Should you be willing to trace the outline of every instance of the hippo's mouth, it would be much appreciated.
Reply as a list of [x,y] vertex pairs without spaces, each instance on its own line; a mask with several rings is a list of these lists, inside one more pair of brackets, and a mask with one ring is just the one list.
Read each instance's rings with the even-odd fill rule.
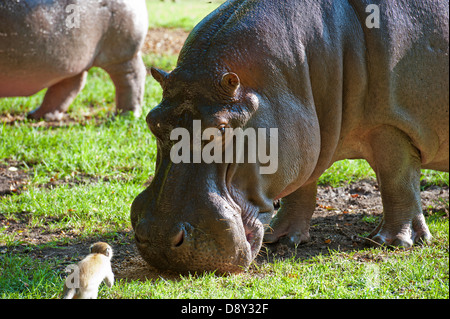
[[261,231],[262,229],[262,234],[264,229],[261,227],[256,227],[258,228],[253,227],[249,227],[244,225],[245,234],[247,243],[250,245],[251,259],[254,259],[258,253],[261,247],[262,243],[262,238]]
[[244,230],[245,238],[247,244],[249,248],[249,252],[251,255],[251,261],[257,256],[262,245],[266,224],[268,224],[272,216],[272,212],[261,212],[253,205],[248,202],[241,203],[241,205],[239,205],[241,214],[240,214]]
[[236,171],[237,165],[229,164],[226,170],[226,187],[228,195],[228,199],[227,202],[231,204],[241,217],[242,222],[245,234],[245,239],[249,247],[249,251],[251,255],[251,261],[257,256],[262,245],[265,229],[272,217],[273,212],[273,207],[270,207],[271,209],[259,207],[249,201],[243,193],[237,188],[232,185],[231,181],[233,176]]
[[260,250],[263,243],[263,239],[266,228],[272,219],[273,211],[266,211],[262,212],[258,211],[251,218],[243,219],[246,240],[250,248],[251,256],[252,261],[256,257]]
[[254,259],[259,251],[260,247],[261,249],[262,238],[260,235],[259,229],[257,228],[251,228],[247,226],[247,228],[244,224],[245,236],[245,238],[250,246],[250,251],[252,255],[252,259]]

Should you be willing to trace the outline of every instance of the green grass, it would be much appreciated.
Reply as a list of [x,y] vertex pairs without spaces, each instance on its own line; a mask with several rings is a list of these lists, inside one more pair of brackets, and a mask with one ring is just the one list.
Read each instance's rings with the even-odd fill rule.
[[182,28],[189,31],[208,14],[218,7],[225,0],[178,0],[177,4],[169,0],[162,2],[159,0],[147,0],[147,5],[149,17],[149,27]]
[[[349,299],[370,298],[445,298],[449,295],[440,295],[448,286],[448,276],[443,275],[436,278],[435,271],[445,274],[448,264],[432,260],[425,264],[420,260],[423,254],[391,257],[382,262],[370,262],[362,263],[354,261],[353,255],[333,254],[328,257],[319,256],[303,263],[292,261],[277,262],[260,268],[257,276],[249,274],[220,277],[209,274],[197,278],[187,277],[176,283],[158,280],[149,286],[150,298],[200,298],[272,298],[276,299],[291,298],[345,298]],[[128,298],[132,293],[134,297],[145,297],[137,292],[137,288],[141,287],[141,283],[135,282],[122,287],[120,284],[108,293],[115,297],[123,297]],[[423,265],[419,268],[414,267],[419,261]]]
[[25,256],[19,257],[7,254],[0,257],[0,299],[29,299],[58,298],[61,288],[61,279],[58,273],[54,271],[54,267],[58,264],[57,260],[49,262],[37,263],[32,258]]
[[[104,177],[140,181],[148,177],[153,171],[151,163],[156,157],[156,147],[154,137],[150,134],[143,120],[136,122],[125,117],[99,125],[92,122],[82,125],[73,125],[56,129],[49,129],[42,127],[31,127],[25,122],[18,127],[7,125],[0,126],[0,136],[3,146],[0,150],[0,158],[19,162],[33,172],[33,183],[45,183],[53,179],[64,179],[68,177],[75,177],[79,174],[91,177]],[[147,166],[142,160],[147,157]]]
[[[120,284],[107,293],[112,297],[123,298],[136,297],[147,298],[215,298],[272,298],[276,299],[289,298],[346,298],[350,299],[365,298],[448,298],[448,256],[442,253],[444,247],[428,247],[409,253],[389,253],[376,249],[347,254],[334,252],[327,256],[319,256],[303,262],[288,260],[265,264],[249,273],[221,277],[208,274],[198,277],[185,277],[177,282],[169,282],[162,280],[157,280],[149,286],[150,296],[137,292],[141,286],[140,282]],[[376,261],[360,262],[357,257],[363,254],[369,256]]]
[[[293,259],[264,264],[245,273],[227,276],[217,276],[210,273],[198,276],[180,276],[180,280],[170,280],[160,279],[144,281],[132,281],[118,280],[110,290],[102,286],[99,293],[99,298],[148,298],[152,299],[241,298],[282,299],[286,298],[327,299],[337,298],[354,299],[368,298],[373,299],[422,299],[426,298],[439,299],[448,299],[449,268],[447,247],[448,241],[437,241],[434,245],[406,251],[387,251],[380,249],[370,249],[348,253],[332,252],[327,256],[320,255],[299,263]],[[59,261],[53,260],[37,264],[31,258],[7,254],[0,257],[0,298],[58,298],[61,291],[62,277],[53,270]],[[446,230],[436,226],[448,236],[448,223]],[[438,231],[432,223],[432,231]]]
[[160,69],[167,70],[165,71],[170,71],[175,67],[177,60],[178,56],[174,55],[164,55],[156,54],[150,53],[152,54],[147,54],[143,56],[144,63],[148,66],[156,66]]
[[[55,247],[78,240],[112,236],[118,232],[131,229],[129,213],[131,203],[153,173],[156,153],[155,139],[150,133],[145,122],[145,115],[161,100],[161,89],[154,79],[147,78],[143,115],[136,120],[125,117],[109,118],[114,110],[114,87],[105,71],[93,68],[90,72],[86,87],[71,106],[68,114],[76,120],[66,125],[46,128],[25,120],[11,124],[0,124],[0,163],[14,163],[32,177],[21,193],[0,197],[0,214],[5,218],[19,221],[25,213],[30,218],[25,226],[29,230],[42,230],[42,234],[48,233],[58,235],[38,247]],[[405,251],[397,250],[371,249],[348,252],[331,251],[329,255],[319,255],[306,260],[279,260],[252,267],[245,273],[225,277],[208,274],[192,277],[182,277],[178,280],[118,281],[112,289],[101,288],[99,298],[346,298],[449,298],[449,223],[444,213],[438,211],[426,219],[435,240],[431,245]],[[15,251],[16,247],[37,248],[19,236],[20,229],[12,233],[0,225],[0,299],[59,298],[64,275],[54,269],[64,261],[57,258],[36,261],[26,254]],[[182,1],[176,4],[149,1],[150,19],[154,25],[190,28],[218,2],[209,4],[205,1],[191,1]],[[334,186],[367,178],[374,178],[374,173],[365,161],[345,160],[334,164],[320,179],[319,183]],[[0,116],[24,114],[39,105],[45,90],[31,97],[0,99]],[[449,185],[449,174],[423,170],[423,185]],[[143,58],[147,66],[154,65],[169,70],[175,66],[176,58],[148,55]]]
[[[80,239],[110,232],[118,232],[130,227],[129,217],[131,202],[141,189],[142,185],[129,182],[97,182],[69,187],[68,185],[63,185],[51,190],[33,187],[19,196],[9,196],[1,199],[0,212],[9,220],[20,220],[20,214],[29,214],[30,218],[27,222],[27,228],[43,227],[46,231],[52,233],[69,232]],[[16,245],[21,243],[16,240],[10,241],[6,236],[3,240],[6,245]],[[0,236],[0,242],[2,242],[2,235]]]

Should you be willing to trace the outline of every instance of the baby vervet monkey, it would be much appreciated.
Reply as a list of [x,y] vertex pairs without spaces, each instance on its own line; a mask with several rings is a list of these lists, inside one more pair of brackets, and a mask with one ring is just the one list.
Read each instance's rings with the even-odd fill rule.
[[113,253],[111,246],[104,242],[97,242],[90,247],[90,254],[77,264],[75,265],[69,265],[65,271],[72,270],[74,271],[66,278],[63,293],[63,299],[96,299],[98,295],[98,288],[103,280],[108,287],[112,287],[114,283],[114,276],[111,267],[110,261],[112,257]]

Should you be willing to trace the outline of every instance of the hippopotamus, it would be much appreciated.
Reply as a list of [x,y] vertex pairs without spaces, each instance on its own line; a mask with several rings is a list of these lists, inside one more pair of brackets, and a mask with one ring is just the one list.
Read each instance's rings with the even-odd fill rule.
[[135,116],[140,116],[143,99],[146,71],[140,52],[148,27],[148,20],[145,0],[88,0],[84,1],[62,0],[18,0],[16,1],[0,1],[0,97],[29,96],[48,87],[41,106],[30,112],[28,116],[33,119],[60,119],[85,84],[87,71],[94,66],[104,69],[110,76],[116,88],[116,108],[119,114],[133,112]]
[[[449,60],[448,1],[361,0],[343,1],[321,0],[232,0],[226,2],[201,21],[190,33],[180,53],[175,70],[167,72],[153,68],[150,72],[163,88],[162,102],[148,113],[146,120],[157,141],[157,154],[155,174],[150,186],[137,196],[131,206],[131,220],[139,253],[154,268],[182,273],[212,271],[219,273],[243,272],[254,259],[264,242],[297,245],[309,241],[310,221],[315,208],[318,177],[335,162],[344,159],[366,159],[376,174],[383,205],[383,216],[380,224],[368,237],[379,245],[405,247],[429,242],[432,238],[422,212],[419,181],[422,168],[449,171]],[[275,173],[261,174],[262,161],[174,161],[172,149],[178,140],[172,138],[173,130],[183,128],[194,136],[194,121],[201,121],[201,130],[215,129],[218,137],[227,129],[278,129],[278,165]],[[281,206],[275,215],[273,203],[278,198]]]

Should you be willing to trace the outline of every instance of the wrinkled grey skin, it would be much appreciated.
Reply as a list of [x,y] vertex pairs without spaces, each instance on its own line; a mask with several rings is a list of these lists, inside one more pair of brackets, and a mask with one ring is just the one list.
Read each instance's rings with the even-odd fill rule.
[[[292,245],[308,241],[310,220],[315,207],[316,183],[321,174],[337,160],[362,157],[368,161],[376,173],[384,207],[383,220],[371,235],[373,241],[388,245],[410,247],[416,242],[428,242],[431,236],[422,213],[419,192],[420,168],[449,171],[448,1],[399,1],[258,0],[236,0],[227,2],[206,18],[193,30],[182,49],[176,69],[169,74],[153,69],[152,74],[163,86],[163,101],[147,115],[147,122],[158,143],[156,173],[151,185],[136,198],[131,208],[131,218],[139,251],[148,263],[158,268],[184,272],[216,270],[220,273],[243,271],[255,257],[263,241],[271,243],[281,240]],[[175,164],[171,162],[169,134],[174,127],[192,128],[192,119],[201,119],[204,127],[279,128],[279,169],[272,175],[259,175],[259,164]],[[366,5],[379,2],[381,20],[379,29],[366,27]],[[272,220],[272,201],[281,197],[281,208]]]
[[[145,0],[24,0],[16,1],[9,0],[0,2],[0,97],[21,96],[29,96],[43,89],[48,88],[41,106],[30,113],[29,118],[60,119],[71,103],[84,86],[88,69],[94,66],[100,67],[108,72],[116,87],[116,107],[119,112],[133,111],[135,116],[140,115],[143,98],[146,71],[139,51],[148,29],[148,21]],[[76,11],[72,8],[68,5],[76,5]]]

